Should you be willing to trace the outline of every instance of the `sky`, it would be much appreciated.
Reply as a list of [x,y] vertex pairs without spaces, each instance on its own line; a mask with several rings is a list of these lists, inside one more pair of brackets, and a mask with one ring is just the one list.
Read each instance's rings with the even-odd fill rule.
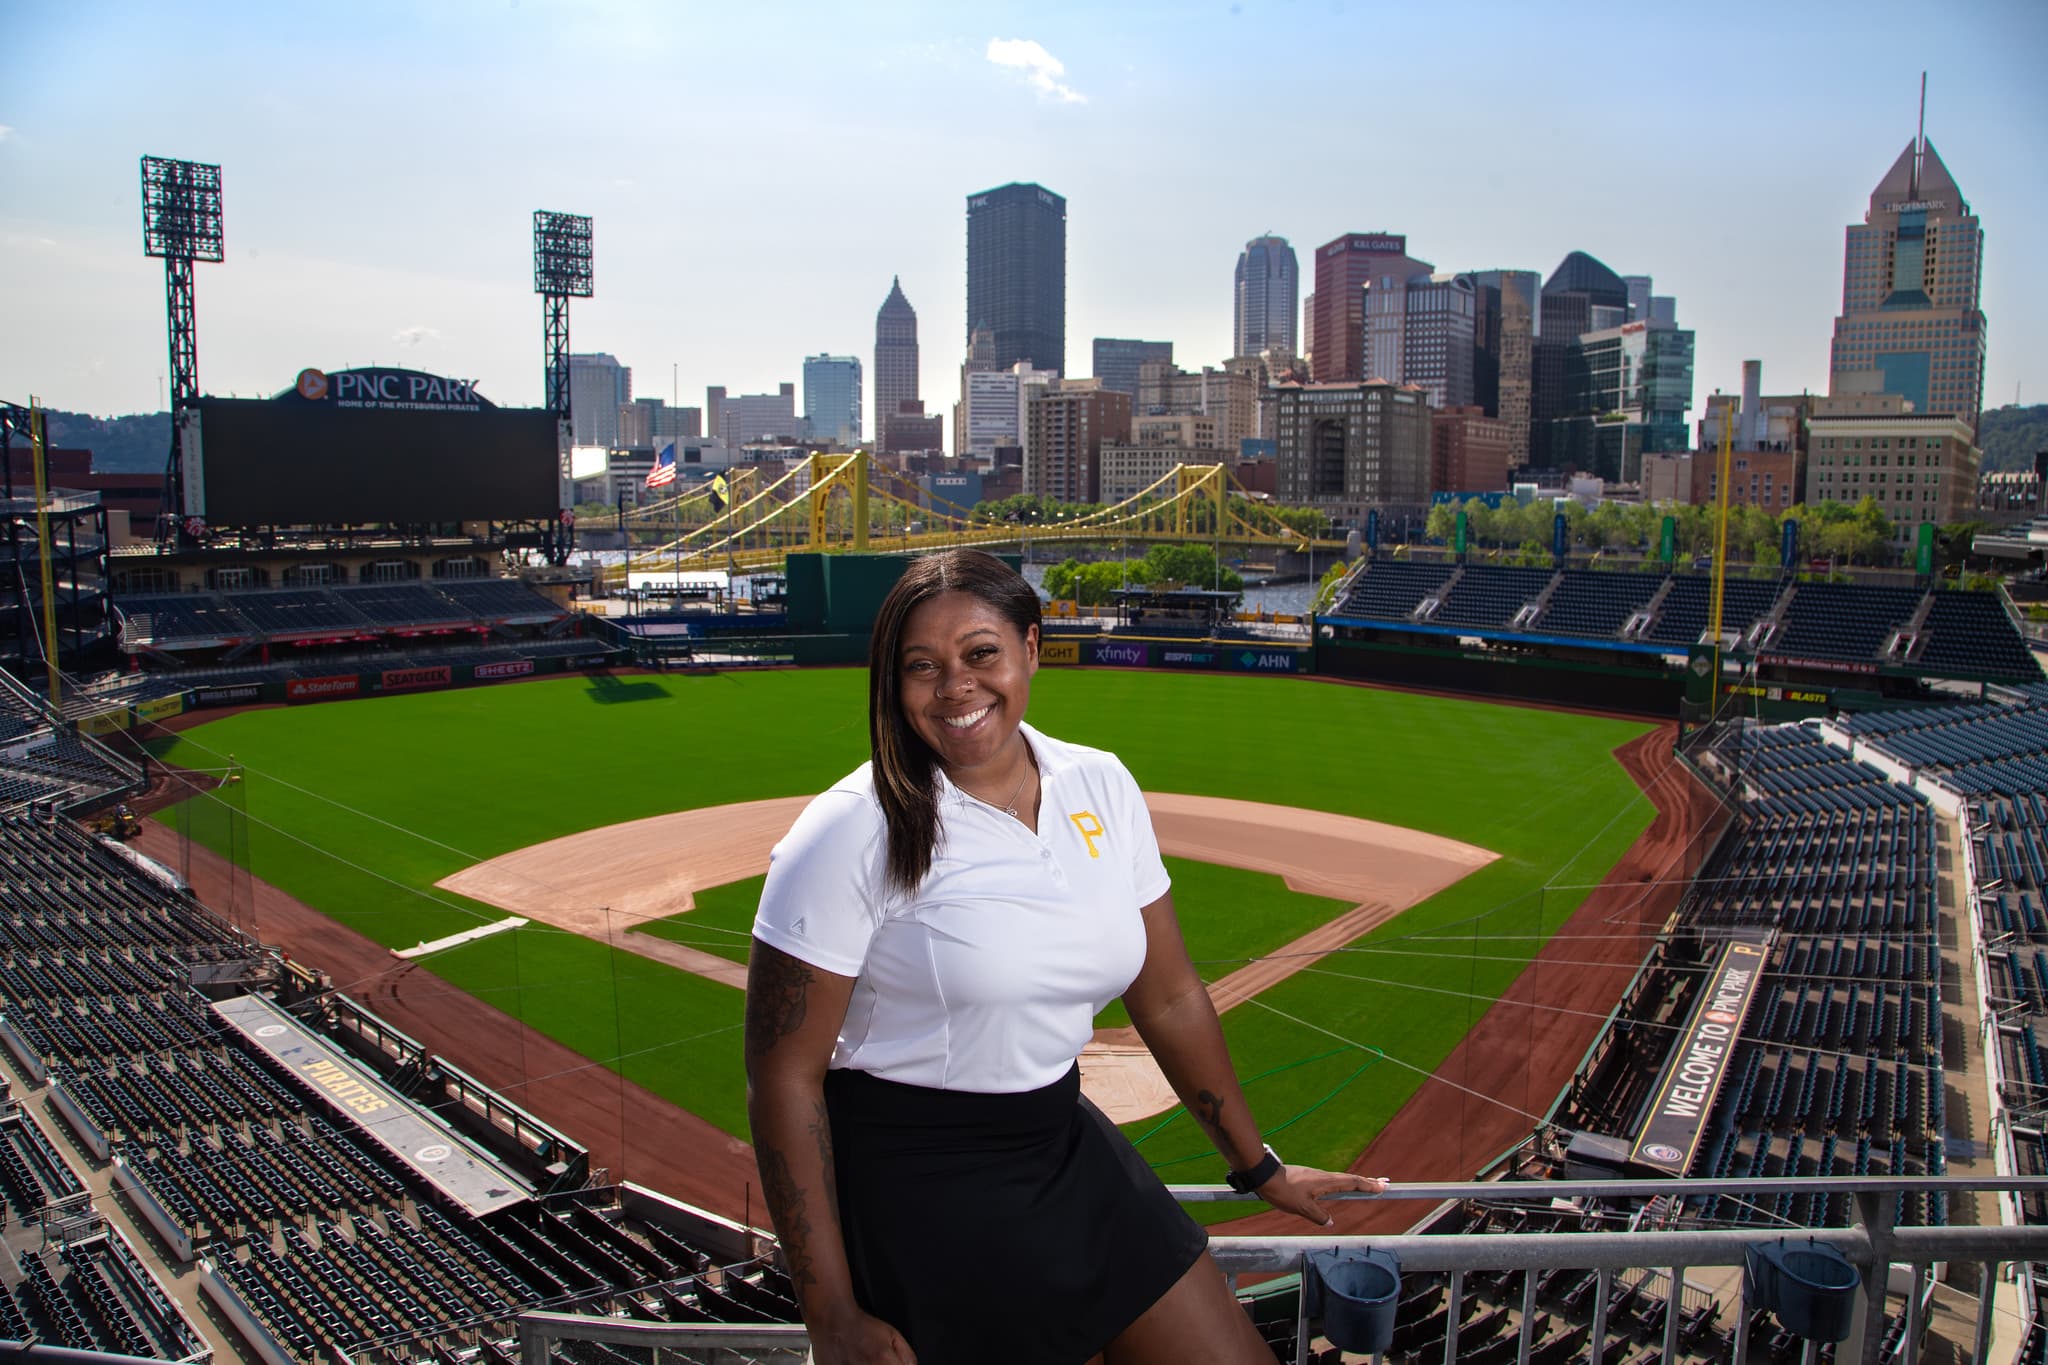
[[634,369],[634,393],[701,405],[708,384],[750,394],[798,381],[805,354],[860,355],[871,393],[874,316],[896,275],[919,315],[922,392],[929,411],[950,412],[965,344],[965,197],[1011,180],[1044,184],[1068,200],[1067,372],[1087,374],[1095,335],[1170,340],[1183,367],[1220,363],[1230,353],[1232,271],[1245,240],[1270,231],[1293,241],[1310,288],[1314,247],[1348,231],[1395,231],[1438,269],[1552,268],[1577,248],[1676,297],[1679,323],[1698,334],[1694,408],[1760,358],[1766,394],[1825,389],[1846,229],[1914,132],[1921,71],[1928,72],[1927,134],[1983,222],[1988,406],[2048,400],[2048,176],[2048,3],[1895,4],[1367,4],[1349,0],[1023,5],[627,3],[623,0],[360,1],[306,12],[262,4],[0,1],[0,398],[107,415],[160,409],[167,365],[162,263],[141,254],[138,158],[155,154],[223,165],[227,259],[196,267],[201,391],[255,397],[288,388],[300,369],[392,364],[471,380],[500,405],[539,405],[543,395],[542,302],[530,292],[533,209],[595,218],[595,296],[571,306],[572,349],[611,352]]

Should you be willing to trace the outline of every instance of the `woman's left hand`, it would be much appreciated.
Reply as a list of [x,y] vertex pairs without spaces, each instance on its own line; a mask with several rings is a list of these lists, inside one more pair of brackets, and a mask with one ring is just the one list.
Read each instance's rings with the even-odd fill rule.
[[1274,1209],[1293,1214],[1322,1227],[1331,1226],[1333,1218],[1318,1201],[1328,1194],[1343,1192],[1381,1193],[1389,1187],[1387,1178],[1361,1176],[1300,1166],[1283,1165],[1280,1171],[1254,1192]]

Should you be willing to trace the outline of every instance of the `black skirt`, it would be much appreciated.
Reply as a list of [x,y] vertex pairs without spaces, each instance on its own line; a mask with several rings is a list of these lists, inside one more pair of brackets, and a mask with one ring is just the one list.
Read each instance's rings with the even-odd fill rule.
[[845,1069],[827,1072],[825,1092],[834,1149],[840,1220],[857,1296],[864,1309],[902,1331],[922,1365],[976,1362],[1078,1365],[1097,1353],[1172,1287],[1207,1247],[1207,1237],[1107,1118],[1080,1094],[1078,1066],[1052,1085],[1022,1094],[984,1094],[917,1087]]

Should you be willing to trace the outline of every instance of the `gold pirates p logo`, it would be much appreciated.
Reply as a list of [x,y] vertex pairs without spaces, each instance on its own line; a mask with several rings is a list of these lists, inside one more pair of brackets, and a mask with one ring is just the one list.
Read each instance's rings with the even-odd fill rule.
[[1095,841],[1104,835],[1104,826],[1096,815],[1088,811],[1071,813],[1070,818],[1087,844],[1089,856],[1098,859],[1099,853]]

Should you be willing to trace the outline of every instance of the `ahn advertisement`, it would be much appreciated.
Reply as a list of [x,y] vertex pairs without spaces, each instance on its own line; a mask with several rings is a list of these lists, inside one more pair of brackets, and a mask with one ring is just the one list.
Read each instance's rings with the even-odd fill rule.
[[473,677],[479,681],[498,680],[531,675],[534,671],[534,662],[528,658],[479,664],[473,669]]
[[1082,641],[1069,639],[1042,639],[1039,648],[1039,662],[1043,665],[1075,665],[1081,662]]
[[1085,660],[1093,666],[1289,674],[1310,672],[1310,656],[1308,649],[1280,647],[1264,641],[1247,644],[1211,641],[1191,641],[1184,643],[1139,642],[1109,638],[1088,642]]
[[351,697],[360,694],[361,679],[357,674],[348,674],[308,678],[290,679],[285,683],[286,699],[291,702],[329,700]]

